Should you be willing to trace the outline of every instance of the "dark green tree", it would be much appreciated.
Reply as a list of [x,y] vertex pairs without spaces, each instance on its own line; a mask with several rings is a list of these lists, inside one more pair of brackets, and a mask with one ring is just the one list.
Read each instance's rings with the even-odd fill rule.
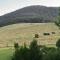
[[42,60],[42,53],[40,49],[39,45],[38,45],[36,40],[33,40],[30,44],[30,46],[28,48],[25,43],[23,47],[22,45],[18,50],[16,50],[13,56],[12,60]]
[[41,53],[40,49],[39,45],[38,45],[36,40],[33,40],[30,45],[29,47],[30,49],[30,60],[42,60],[42,51]]
[[60,60],[60,51],[56,49],[49,51],[45,56],[44,60]]
[[60,47],[60,39],[58,39],[57,43],[56,41],[56,45],[59,49]]
[[59,27],[60,30],[60,15],[57,20],[56,22],[55,20],[55,24]]
[[35,38],[39,38],[39,35],[37,34],[35,34]]
[[12,60],[29,60],[29,50],[25,45],[24,47],[22,46],[21,45],[20,49],[16,50],[13,56]]
[[14,47],[16,51],[17,50],[19,49],[19,44],[18,43],[14,43]]
[[56,20],[55,23],[59,28],[60,30],[60,7],[59,10],[59,15]]

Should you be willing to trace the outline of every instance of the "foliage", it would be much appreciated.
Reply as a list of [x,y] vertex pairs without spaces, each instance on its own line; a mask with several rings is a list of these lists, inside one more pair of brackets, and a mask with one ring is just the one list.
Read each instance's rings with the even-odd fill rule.
[[56,44],[56,45],[58,48],[53,47],[49,47],[43,46],[38,45],[36,40],[33,40],[30,44],[28,48],[25,43],[23,47],[22,45],[18,50],[15,50],[15,52],[13,56],[12,60],[60,60],[60,39],[59,39]]
[[35,34],[35,38],[39,38],[39,35],[37,34]]
[[50,35],[50,33],[43,33],[43,35]]
[[16,51],[17,49],[18,51],[19,45],[18,43],[14,43],[14,47]]
[[11,59],[14,60],[28,60],[29,57],[27,56],[29,55],[28,52],[29,51],[27,47],[25,47],[21,46],[19,50],[16,50],[13,58]]
[[41,60],[42,58],[42,52],[40,51],[40,47],[38,45],[36,40],[33,40],[30,44],[30,48],[29,46],[30,50],[30,60]]
[[60,51],[57,50],[59,49],[53,49],[55,50],[50,50],[45,56],[44,60],[60,60],[60,53],[59,55]]
[[58,39],[57,43],[56,41],[56,45],[59,49],[60,47],[60,39]]
[[52,34],[57,34],[54,32],[52,32]]
[[41,60],[42,58],[42,52],[40,51],[40,47],[38,45],[36,40],[33,40],[30,44],[29,48],[25,45],[20,47],[20,49],[16,50],[14,55],[13,56],[12,60],[38,60],[36,59]]
[[59,11],[59,17],[58,15],[56,22],[55,20],[55,24],[59,27],[60,30],[60,8]]
[[57,20],[56,19],[55,23],[59,28],[60,30],[60,15]]

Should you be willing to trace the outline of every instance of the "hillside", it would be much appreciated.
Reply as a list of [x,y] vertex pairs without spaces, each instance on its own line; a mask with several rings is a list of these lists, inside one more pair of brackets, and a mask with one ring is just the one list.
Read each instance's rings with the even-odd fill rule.
[[10,13],[6,14],[2,16],[0,16],[0,26],[3,26],[11,24],[20,23],[38,23],[49,22],[53,22],[54,21],[54,17],[55,19],[58,15],[58,11],[59,7],[49,7],[37,5],[33,5],[35,6],[31,6],[25,7],[23,8]]
[[[0,47],[2,47],[13,46],[14,44],[14,42],[18,42],[20,45],[24,44],[24,42],[29,45],[29,44],[33,39],[34,36],[37,32],[39,34],[38,43],[41,44],[49,46],[50,45],[54,45],[55,46],[56,41],[59,37],[60,38],[59,30],[57,26],[56,26],[52,23],[34,23],[36,24],[30,23],[26,23],[28,24],[22,23],[24,24],[15,24],[3,27],[0,28]],[[44,36],[43,33],[44,33],[47,32],[51,34],[48,36]],[[52,34],[52,32],[55,32],[55,34]]]

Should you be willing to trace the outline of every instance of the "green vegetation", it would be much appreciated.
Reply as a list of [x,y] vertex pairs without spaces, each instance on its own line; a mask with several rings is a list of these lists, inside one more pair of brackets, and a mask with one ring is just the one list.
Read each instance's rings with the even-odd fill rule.
[[11,48],[0,48],[0,60],[11,60],[12,54],[13,56],[13,51],[15,51]]
[[56,17],[58,18],[55,22],[55,23],[58,27],[60,30],[60,16]]
[[14,43],[14,47],[16,51],[17,49],[18,51],[19,45],[18,43]]
[[35,38],[39,38],[39,35],[37,34],[35,34]]
[[55,24],[59,27],[60,30],[60,8],[59,11],[59,17],[58,15],[56,22],[55,20]]
[[56,48],[57,47],[47,47],[42,45],[38,45],[37,42],[37,40],[33,40],[30,44],[30,46],[28,48],[26,45],[22,46],[17,50],[15,50],[15,52],[12,58],[12,60],[60,60],[60,47]]
[[43,35],[50,35],[50,33],[43,33]]
[[12,60],[41,60],[42,58],[42,52],[40,52],[40,49],[38,45],[36,40],[33,40],[30,44],[29,49],[26,45],[22,46],[21,47],[21,48],[17,50],[15,50],[15,54],[13,56]]
[[57,43],[56,41],[56,45],[59,49],[60,47],[60,39],[58,39]]

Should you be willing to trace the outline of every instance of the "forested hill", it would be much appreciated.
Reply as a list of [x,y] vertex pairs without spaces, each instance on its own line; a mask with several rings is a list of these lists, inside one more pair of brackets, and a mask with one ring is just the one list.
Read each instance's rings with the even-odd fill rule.
[[25,7],[21,9],[19,9],[13,12],[6,14],[2,16],[0,16],[0,26],[3,26],[11,24],[20,23],[41,23],[45,22],[45,23],[49,22],[53,22],[54,21],[54,17],[55,19],[58,15],[59,9],[59,7],[49,7],[37,5],[33,5],[35,6],[31,6]]

